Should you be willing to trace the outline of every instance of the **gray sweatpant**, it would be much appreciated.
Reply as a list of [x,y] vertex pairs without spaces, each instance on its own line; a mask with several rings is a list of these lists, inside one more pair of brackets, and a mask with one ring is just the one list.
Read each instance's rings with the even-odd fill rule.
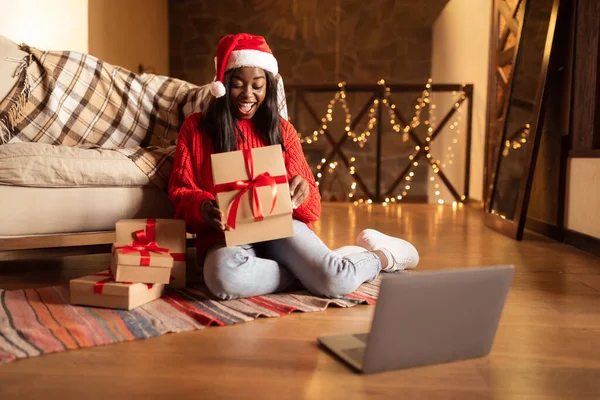
[[381,271],[381,262],[376,254],[369,252],[353,254],[343,257],[339,256],[327,247],[313,231],[300,221],[293,220],[294,237],[248,245],[227,247],[223,244],[214,246],[208,250],[204,264],[204,276],[206,284],[212,293],[222,299],[242,298],[273,293],[292,288],[299,282],[302,286],[315,295],[329,297],[339,297],[352,292],[361,284],[374,279]]

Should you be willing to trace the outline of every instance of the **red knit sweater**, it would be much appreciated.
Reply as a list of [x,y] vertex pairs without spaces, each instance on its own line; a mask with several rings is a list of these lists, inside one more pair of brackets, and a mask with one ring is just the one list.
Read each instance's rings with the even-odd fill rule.
[[[210,155],[214,152],[212,144],[207,134],[200,126],[201,113],[196,113],[189,116],[184,122],[179,132],[173,168],[169,184],[169,197],[176,209],[175,218],[186,220],[187,232],[196,234],[196,246],[199,260],[203,259],[206,251],[210,246],[224,240],[224,234],[208,226],[203,219],[201,213],[201,204],[207,200],[214,200],[215,196]],[[293,213],[293,217],[309,225],[319,218],[321,210],[319,192],[312,173],[307,163],[294,127],[286,120],[280,119],[281,123],[280,128],[285,148],[284,157],[288,179],[300,174],[309,184],[309,197]],[[266,146],[259,135],[253,120],[240,120],[238,125],[243,134],[245,140],[238,136],[237,145],[238,149],[248,149]]]

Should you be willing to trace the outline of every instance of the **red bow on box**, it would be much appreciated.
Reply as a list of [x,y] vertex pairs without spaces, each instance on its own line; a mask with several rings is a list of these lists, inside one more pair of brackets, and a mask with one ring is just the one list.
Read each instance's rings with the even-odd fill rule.
[[150,241],[147,234],[144,230],[139,230],[135,232],[136,239],[138,240],[134,240],[131,245],[123,246],[119,246],[115,247],[115,250],[121,250],[123,254],[126,254],[134,252],[139,252],[141,255],[140,266],[150,266],[150,252],[161,253],[169,253],[169,248],[160,248],[155,241]]
[[244,149],[243,153],[246,169],[249,179],[219,184],[215,186],[215,193],[235,191],[239,191],[229,207],[227,224],[231,229],[235,229],[238,208],[242,197],[246,192],[251,191],[252,211],[255,221],[261,221],[264,217],[261,201],[256,188],[266,186],[271,186],[271,194],[272,202],[269,214],[272,213],[276,204],[278,195],[276,185],[279,184],[287,183],[287,176],[283,175],[275,176],[271,176],[269,172],[265,172],[255,177],[254,174],[254,164],[251,149]]

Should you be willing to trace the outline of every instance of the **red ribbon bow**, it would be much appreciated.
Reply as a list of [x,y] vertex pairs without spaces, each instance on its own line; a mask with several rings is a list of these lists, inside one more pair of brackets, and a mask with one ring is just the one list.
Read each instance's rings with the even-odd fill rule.
[[271,176],[269,172],[265,172],[254,177],[254,165],[251,149],[244,149],[243,153],[246,169],[249,179],[219,184],[215,186],[215,193],[234,191],[239,191],[229,207],[227,224],[231,229],[235,229],[238,209],[241,199],[246,192],[251,191],[252,211],[255,221],[260,221],[264,219],[262,204],[256,188],[264,186],[271,186],[271,192],[272,202],[269,214],[272,213],[276,204],[278,195],[276,185],[278,184],[287,183],[287,176],[283,175],[275,176]]
[[150,266],[150,252],[161,253],[169,253],[169,248],[160,248],[155,241],[151,241],[148,236],[144,230],[139,230],[134,233],[137,240],[134,240],[131,245],[123,246],[119,246],[114,249],[121,250],[123,254],[126,254],[134,252],[139,252],[141,255],[140,266]]

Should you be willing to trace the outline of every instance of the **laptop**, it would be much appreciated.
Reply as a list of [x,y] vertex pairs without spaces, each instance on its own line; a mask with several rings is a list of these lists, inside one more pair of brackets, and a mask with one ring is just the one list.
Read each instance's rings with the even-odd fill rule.
[[441,363],[485,356],[490,352],[508,291],[514,274],[514,266],[506,265],[435,271],[384,274],[370,332],[366,333],[318,337],[318,343],[360,373],[368,373]]

